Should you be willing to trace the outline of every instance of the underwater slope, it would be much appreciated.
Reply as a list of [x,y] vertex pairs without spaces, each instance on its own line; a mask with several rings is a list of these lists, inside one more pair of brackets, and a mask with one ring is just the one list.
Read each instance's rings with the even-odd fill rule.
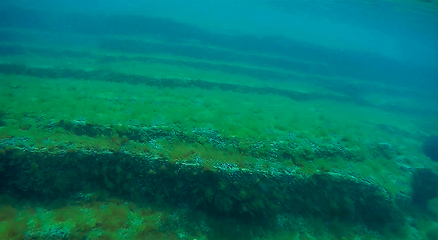
[[[298,52],[292,57],[280,54],[286,49],[269,48],[271,41],[290,43],[283,39],[262,39],[245,36],[213,35],[183,24],[172,36],[154,27],[123,30],[117,18],[98,18],[90,28],[83,28],[93,20],[86,16],[66,15],[63,21],[49,29],[43,23],[59,16],[23,10],[14,16],[6,14],[10,21],[1,30],[0,159],[1,193],[13,198],[2,197],[4,213],[0,218],[2,236],[19,239],[25,236],[35,238],[55,237],[61,239],[78,237],[120,239],[149,237],[183,239],[188,236],[207,239],[227,239],[234,234],[251,238],[279,239],[283,236],[299,239],[308,237],[347,238],[357,235],[373,239],[388,238],[426,238],[434,234],[434,222],[426,215],[413,214],[411,179],[414,172],[419,180],[424,172],[415,168],[436,168],[419,147],[428,134],[437,130],[435,95],[411,87],[368,80],[374,76],[364,68],[349,72],[345,64],[364,66],[363,57],[339,54],[334,57],[331,51],[307,46],[317,57]],[[246,231],[232,230],[223,238],[223,229],[231,229],[220,220],[234,223]],[[166,20],[140,17],[141,21],[158,21],[164,26],[177,24]],[[72,214],[76,210],[89,214],[90,222]],[[46,205],[55,199],[60,201],[51,214]],[[111,32],[101,32],[100,24],[115,26]],[[197,31],[202,32],[194,42],[188,36]],[[33,22],[15,16],[35,15]],[[139,18],[133,17],[125,19],[131,24]],[[195,221],[188,211],[205,222]],[[414,228],[406,219],[419,223]],[[301,230],[297,230],[290,222],[297,223]],[[416,187],[413,196],[423,190]],[[59,34],[66,25],[70,28]],[[18,201],[29,201],[22,205]]]

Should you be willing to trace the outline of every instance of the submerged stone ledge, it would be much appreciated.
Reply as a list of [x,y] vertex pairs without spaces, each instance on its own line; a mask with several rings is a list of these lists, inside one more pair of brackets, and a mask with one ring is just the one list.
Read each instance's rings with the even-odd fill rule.
[[[93,59],[101,64],[106,64],[130,61],[137,61],[143,63],[152,63],[165,64],[188,67],[203,70],[214,70],[234,74],[239,74],[251,77],[265,81],[270,81],[274,79],[282,81],[309,82],[348,97],[363,97],[367,95],[371,92],[376,93],[381,93],[386,95],[402,97],[410,96],[428,101],[433,97],[427,94],[421,94],[411,89],[400,89],[392,87],[371,85],[365,81],[358,85],[351,84],[346,79],[341,76],[334,76],[326,77],[334,73],[326,73],[324,77],[310,74],[310,76],[304,77],[299,73],[307,72],[311,73],[315,67],[313,64],[298,62],[280,58],[249,54],[238,54],[234,52],[224,51],[216,51],[213,55],[211,52],[213,48],[200,46],[194,49],[184,45],[179,47],[186,49],[182,52],[192,53],[198,52],[204,54],[209,51],[210,58],[199,57],[199,55],[191,56],[198,61],[167,58],[162,58],[145,55],[137,55],[129,56],[97,53],[65,49],[56,49],[32,46],[16,45],[4,45],[0,44],[0,55],[5,56],[19,56],[25,54],[31,54],[47,58],[63,58],[67,57],[75,59]],[[118,44],[119,40],[109,39],[104,39],[100,44],[112,45],[129,46],[137,49],[146,49],[153,50],[153,52],[143,52],[143,54],[164,53],[164,54],[175,53],[182,54],[181,50],[175,51],[173,44],[171,49],[167,49],[167,43],[160,43],[142,42],[142,46],[138,46],[130,41],[126,41]],[[243,60],[250,60],[249,64],[252,66],[242,66],[226,63],[217,63],[218,60],[235,62],[237,58]],[[275,69],[271,69],[268,67],[279,67],[287,72],[280,72]],[[11,35],[12,33],[5,33],[0,28],[0,36]],[[31,36],[22,37],[25,39],[33,38]],[[290,71],[294,68],[296,72]],[[226,55],[226,59],[221,58]],[[116,52],[121,50],[114,49]],[[279,63],[284,67],[278,66]],[[122,52],[126,52],[125,48]]]
[[218,89],[224,91],[232,91],[240,93],[271,94],[286,97],[293,100],[298,101],[327,100],[342,102],[352,102],[360,106],[366,106],[380,109],[391,112],[406,113],[410,114],[415,113],[427,116],[434,116],[438,114],[436,109],[426,108],[415,108],[398,105],[388,104],[375,104],[357,95],[341,95],[313,92],[306,92],[289,89],[283,89],[271,87],[261,87],[227,83],[222,83],[199,79],[160,78],[155,78],[146,76],[120,73],[118,72],[103,70],[92,70],[88,71],[80,69],[71,68],[53,67],[49,66],[45,67],[41,67],[27,66],[22,64],[4,63],[0,63],[0,73],[7,75],[21,75],[45,78],[51,78],[55,79],[60,78],[80,79],[113,82],[122,82],[132,84],[145,84],[149,86],[153,86],[163,88],[176,88],[180,87],[189,88],[198,88],[206,90],[211,90]]
[[20,64],[0,63],[0,73],[8,75],[14,74],[31,76],[43,78],[64,78],[83,79],[113,82],[123,82],[133,84],[145,84],[151,86],[172,88],[183,87],[196,87],[207,90],[218,89],[225,91],[233,91],[243,93],[274,94],[287,97],[299,101],[309,100],[323,98],[333,98],[337,99],[344,98],[340,96],[315,94],[315,97],[309,94],[301,91],[286,90],[268,87],[254,87],[237,84],[212,82],[205,80],[191,80],[172,78],[154,78],[145,76],[119,73],[118,72],[102,70],[96,70],[86,71],[81,69],[52,67],[33,67]]
[[44,201],[57,198],[74,199],[96,191],[104,191],[114,196],[138,202],[151,202],[168,205],[184,205],[210,213],[241,218],[251,218],[270,219],[281,213],[288,213],[305,217],[316,217],[328,220],[336,220],[364,224],[371,229],[378,230],[402,227],[405,221],[403,214],[383,189],[366,181],[347,175],[319,172],[312,175],[305,175],[281,169],[272,168],[265,171],[240,168],[230,164],[219,164],[208,170],[200,164],[183,162],[171,162],[146,154],[133,154],[126,151],[120,152],[82,150],[53,153],[43,149],[21,148],[12,146],[8,140],[1,140],[0,145],[0,178],[1,184],[0,191],[19,198],[28,198]]
[[[204,160],[200,155],[196,146],[201,146],[230,156],[224,159],[211,159],[217,163],[226,163],[245,168],[260,170],[266,170],[273,166],[279,168],[292,169],[289,171],[295,171],[313,160],[323,158],[328,161],[341,159],[350,162],[361,162],[372,156],[381,156],[385,159],[393,159],[398,150],[389,144],[375,143],[369,143],[363,146],[350,147],[341,142],[328,142],[315,139],[311,142],[308,138],[298,137],[293,134],[272,140],[222,136],[217,130],[204,128],[185,129],[176,124],[152,126],[137,126],[126,124],[104,125],[94,124],[79,120],[73,121],[53,121],[47,126],[41,121],[44,119],[29,115],[27,117],[33,119],[33,124],[50,133],[55,128],[62,128],[64,133],[73,136],[85,136],[94,142],[89,141],[88,145],[84,143],[79,143],[68,137],[56,142],[35,138],[30,136],[19,139],[6,135],[11,145],[15,146],[42,149],[52,153],[64,153],[83,149],[87,150],[117,152],[127,152],[135,154],[141,153],[159,156],[162,160],[171,161],[181,160],[203,164]],[[319,170],[328,171],[326,167],[320,166]],[[184,149],[178,149],[177,144],[181,144]],[[159,144],[160,139],[167,143]],[[138,148],[139,144],[145,148]],[[241,156],[236,159],[236,155]]]

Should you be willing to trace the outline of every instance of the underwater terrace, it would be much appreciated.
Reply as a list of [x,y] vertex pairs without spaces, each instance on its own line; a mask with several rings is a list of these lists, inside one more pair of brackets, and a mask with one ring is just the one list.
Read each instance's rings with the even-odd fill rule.
[[[47,14],[24,8],[14,8],[16,16],[1,9],[7,22],[0,25],[0,239],[373,239],[438,239],[438,184],[437,163],[424,153],[423,141],[438,130],[438,96],[432,91],[393,82],[403,77],[421,78],[436,73],[419,65],[409,72],[406,64],[363,52],[340,52],[286,39],[213,33],[170,20],[134,16],[121,22],[112,17],[68,14],[55,24],[60,14],[51,12]],[[384,81],[374,80],[380,69],[368,70],[385,62],[381,68],[397,73]],[[180,28],[170,35],[151,23]],[[124,24],[132,24],[142,20],[147,29],[134,27],[124,30]],[[22,16],[34,16],[36,21],[24,21]],[[114,28],[100,28],[110,22]],[[273,42],[285,48],[274,48]],[[198,30],[197,38],[189,37]]]

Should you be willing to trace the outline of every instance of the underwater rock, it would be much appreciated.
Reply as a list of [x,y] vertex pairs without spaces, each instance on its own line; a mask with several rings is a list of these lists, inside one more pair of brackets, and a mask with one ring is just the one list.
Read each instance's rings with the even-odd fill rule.
[[426,209],[429,201],[430,200],[438,197],[438,174],[431,169],[425,168],[419,168],[414,172],[411,186],[412,188],[412,203]]
[[424,141],[423,146],[423,153],[427,156],[433,161],[438,162],[438,135],[431,135]]
[[27,151],[9,145],[0,141],[0,150],[4,149],[5,162],[16,163],[12,165],[6,164],[0,178],[0,193],[9,192],[20,198],[44,202],[50,199],[76,199],[78,195],[85,192],[102,191],[114,196],[137,202],[151,202],[171,206],[186,205],[212,215],[232,217],[249,221],[269,221],[278,214],[282,213],[321,218],[330,221],[353,222],[363,224],[374,230],[384,231],[387,226],[404,226],[404,216],[381,187],[348,175],[321,172],[310,175],[296,174],[280,170],[262,171],[255,169],[237,169],[228,164],[223,164],[207,171],[203,165],[180,162],[171,162],[145,154],[134,154],[124,151],[66,150],[60,153],[33,150],[29,147]]

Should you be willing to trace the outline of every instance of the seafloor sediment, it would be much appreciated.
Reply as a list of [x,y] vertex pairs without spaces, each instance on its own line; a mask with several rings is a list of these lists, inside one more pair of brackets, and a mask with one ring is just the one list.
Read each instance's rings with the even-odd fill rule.
[[[104,36],[97,37],[71,33],[65,37],[97,43],[90,49],[64,44],[44,45],[51,33],[36,27],[29,32],[18,28],[0,29],[2,35],[7,37],[0,44],[0,191],[1,195],[0,236],[4,239],[323,239],[431,239],[438,234],[434,205],[437,193],[422,188],[425,175],[431,185],[437,184],[434,169],[438,166],[422,153],[421,143],[430,133],[436,131],[438,111],[430,101],[434,96],[423,94],[420,90],[365,80],[356,75],[341,75],[324,63],[257,52],[241,52],[221,46],[213,46],[191,42],[179,44],[150,36],[144,38]],[[413,196],[419,204],[412,204]]]

